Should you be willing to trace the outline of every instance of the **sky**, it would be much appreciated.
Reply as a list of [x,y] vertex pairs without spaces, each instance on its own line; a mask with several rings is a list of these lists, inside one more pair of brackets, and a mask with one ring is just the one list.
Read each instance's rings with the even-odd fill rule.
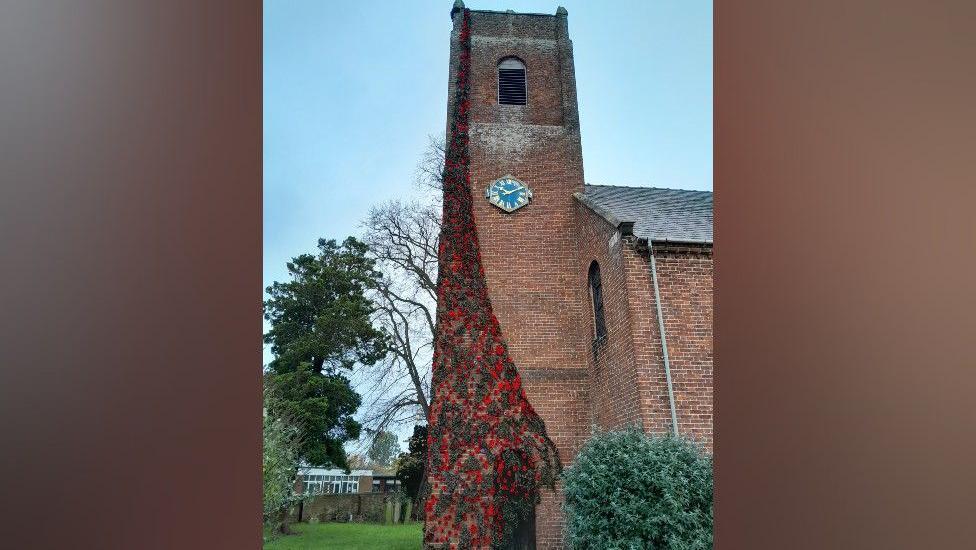
[[[285,262],[298,254],[314,251],[318,237],[341,239],[360,233],[358,224],[373,204],[419,192],[413,184],[415,170],[431,136],[443,137],[447,114],[449,36],[452,26],[449,13],[454,0],[433,0],[346,2],[315,0],[265,0],[263,37],[264,211],[264,287],[286,278]],[[575,63],[585,179],[588,184],[643,186],[712,190],[712,2],[680,0],[550,0],[468,0],[467,8],[553,14],[559,5],[566,7]],[[265,348],[264,363],[272,358]]]

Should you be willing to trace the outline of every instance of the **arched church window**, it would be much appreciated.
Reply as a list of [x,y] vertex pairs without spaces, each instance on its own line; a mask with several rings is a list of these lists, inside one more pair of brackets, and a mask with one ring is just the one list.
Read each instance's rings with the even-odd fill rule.
[[527,96],[526,85],[526,69],[524,64],[516,58],[510,57],[502,60],[498,66],[498,92],[499,104],[506,105],[525,105]]
[[605,321],[602,283],[599,264],[594,260],[590,265],[588,277],[592,306],[595,335],[595,339],[599,340],[605,338],[607,334]]

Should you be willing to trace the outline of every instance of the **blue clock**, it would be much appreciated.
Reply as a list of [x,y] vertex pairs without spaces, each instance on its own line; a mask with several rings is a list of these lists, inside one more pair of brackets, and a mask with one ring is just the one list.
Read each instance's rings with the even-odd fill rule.
[[525,184],[511,176],[506,176],[492,182],[486,190],[485,197],[490,203],[509,213],[514,211],[526,205],[532,198],[532,192]]

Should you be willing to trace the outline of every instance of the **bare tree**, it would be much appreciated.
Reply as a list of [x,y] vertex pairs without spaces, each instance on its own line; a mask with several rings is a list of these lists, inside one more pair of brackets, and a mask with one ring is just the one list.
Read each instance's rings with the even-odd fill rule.
[[[446,149],[446,143],[443,138],[439,139],[433,136],[429,136],[429,143],[418,165],[415,176],[415,184],[422,188],[426,188],[438,191],[442,191],[443,187],[443,174]],[[441,197],[439,192],[436,195],[436,201],[439,207]]]
[[[427,199],[410,201],[395,200],[382,203],[372,208],[362,225],[364,231],[363,240],[369,247],[369,255],[376,260],[376,268],[383,273],[383,279],[373,291],[373,299],[377,307],[373,322],[389,335],[391,352],[385,360],[363,370],[365,392],[362,422],[370,435],[411,423],[425,420],[429,411],[431,365],[436,309],[438,254],[438,240],[441,221],[440,186],[444,149],[443,143],[433,138],[419,164],[414,185],[429,191]],[[372,441],[362,441],[367,447]]]

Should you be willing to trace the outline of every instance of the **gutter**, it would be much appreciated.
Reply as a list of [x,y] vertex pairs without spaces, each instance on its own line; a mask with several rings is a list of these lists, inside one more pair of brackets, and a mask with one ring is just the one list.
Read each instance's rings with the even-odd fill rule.
[[[702,245],[714,245],[713,240],[707,239],[692,239],[688,238],[678,239],[656,238],[652,241],[664,244],[679,244]],[[651,239],[647,238],[641,238],[642,241],[646,241],[649,250],[650,249],[651,243]]]

